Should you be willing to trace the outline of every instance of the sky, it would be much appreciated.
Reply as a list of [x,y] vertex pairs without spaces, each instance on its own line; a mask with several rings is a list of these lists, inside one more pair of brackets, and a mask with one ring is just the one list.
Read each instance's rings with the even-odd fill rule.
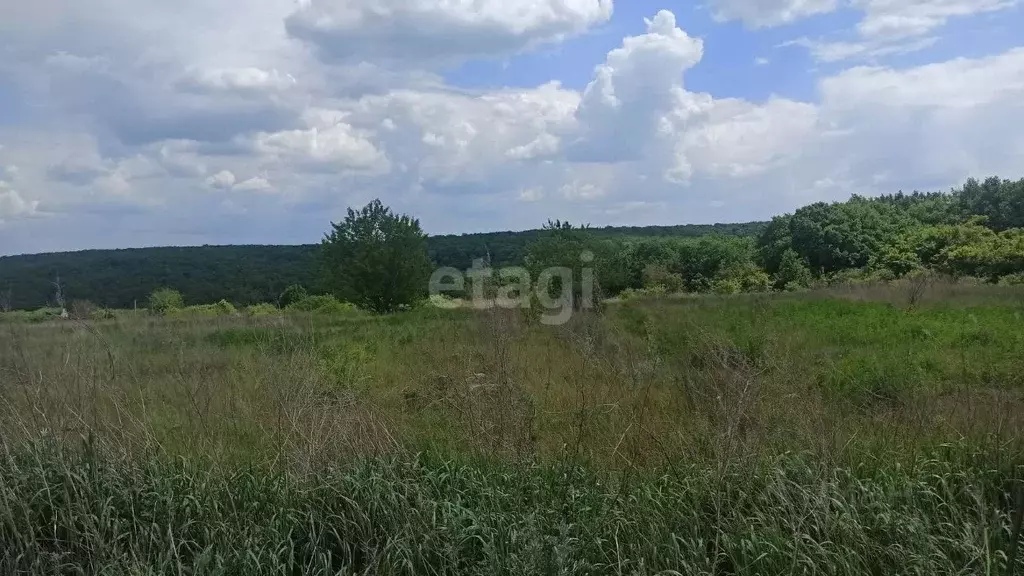
[[598,226],[733,222],[765,219],[812,202],[914,190],[946,190],[973,176],[1024,177],[1024,0],[422,0],[0,0],[0,254],[167,245],[314,243],[351,208],[379,198],[395,210],[417,217],[428,234],[530,229],[554,218]]

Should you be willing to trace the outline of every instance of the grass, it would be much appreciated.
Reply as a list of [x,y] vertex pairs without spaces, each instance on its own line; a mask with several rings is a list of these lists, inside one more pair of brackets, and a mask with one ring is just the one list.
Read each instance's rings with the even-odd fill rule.
[[602,314],[577,314],[565,327],[545,327],[516,312],[421,309],[385,317],[296,313],[244,316],[154,318],[124,314],[105,321],[6,322],[0,346],[0,573],[175,574],[777,574],[1005,574],[1023,500],[1018,492],[1024,468],[1023,293],[999,287],[923,298],[908,307],[899,289],[753,296],[648,299],[608,305]]

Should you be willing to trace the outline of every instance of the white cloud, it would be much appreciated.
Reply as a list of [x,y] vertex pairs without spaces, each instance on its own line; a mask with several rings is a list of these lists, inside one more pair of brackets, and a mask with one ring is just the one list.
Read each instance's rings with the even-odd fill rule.
[[979,59],[961,58],[904,70],[881,67],[858,67],[849,69],[822,81],[821,86],[822,97],[829,105],[845,109],[880,106],[909,109],[924,107],[975,110],[1024,95],[1024,48],[1016,48],[1002,54]]
[[823,62],[834,62],[850,59],[877,59],[883,57],[919,51],[931,46],[939,40],[936,34],[950,19],[1006,10],[1020,4],[1022,0],[852,0],[851,6],[864,14],[856,26],[854,39],[833,40],[802,38],[782,44],[803,46],[809,49],[816,60]]
[[18,191],[10,187],[8,183],[0,180],[0,225],[6,221],[22,217],[36,215],[40,201],[34,200],[26,200],[20,195]]
[[387,170],[387,160],[365,134],[360,133],[341,121],[332,126],[321,128],[314,126],[307,129],[290,130],[271,133],[262,132],[254,136],[253,148],[259,153],[283,162],[307,162],[328,163],[340,169],[366,169]]
[[671,12],[661,11],[652,19],[647,21],[647,34],[625,38],[621,47],[610,51],[605,62],[597,67],[594,80],[587,86],[576,114],[580,135],[571,143],[570,156],[578,160],[605,160],[618,161],[631,160],[646,156],[652,146],[658,146],[656,134],[671,120],[668,116],[687,107],[689,99],[683,88],[682,73],[702,59],[703,47],[701,40],[690,37],[676,26],[675,16]]
[[933,37],[925,37],[897,42],[876,39],[853,42],[812,40],[806,37],[784,43],[783,46],[791,45],[802,46],[809,49],[814,59],[820,62],[830,63],[850,59],[876,59],[882,57],[916,52],[927,48],[935,44],[939,38]]
[[280,91],[293,87],[298,81],[290,74],[282,73],[275,69],[266,70],[256,67],[239,67],[191,71],[182,81],[185,87],[195,89],[237,90],[242,91]]
[[866,38],[882,38],[899,39],[927,34],[943,25],[952,18],[1002,10],[1018,5],[1021,0],[854,0],[853,5],[864,11],[864,17],[857,27],[860,34]]
[[256,176],[238,183],[232,189],[235,191],[251,191],[256,192],[273,190],[273,187],[269,181],[265,178],[260,176]]
[[836,9],[838,5],[838,0],[711,0],[711,5],[715,19],[720,21],[739,20],[749,27],[756,28],[775,26],[790,23],[809,16],[830,12]]
[[438,2],[434,0],[351,0],[344,2],[329,0],[308,0],[286,20],[289,33],[314,45],[325,60],[346,62],[381,61],[406,67],[457,62],[470,58],[504,56],[532,48],[540,44],[559,41],[610,19],[613,9],[612,0],[534,0],[528,1],[486,0]]
[[235,175],[230,170],[222,170],[206,179],[206,184],[211,187],[218,189],[230,189],[235,185],[236,179]]

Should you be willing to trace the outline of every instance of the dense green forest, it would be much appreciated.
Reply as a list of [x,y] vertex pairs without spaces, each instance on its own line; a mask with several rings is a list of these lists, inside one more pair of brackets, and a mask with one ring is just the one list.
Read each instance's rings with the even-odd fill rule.
[[[844,202],[818,202],[766,222],[627,228],[583,228],[563,223],[537,230],[430,237],[426,246],[433,265],[467,269],[475,258],[488,257],[493,266],[524,265],[534,273],[551,266],[579,267],[582,250],[592,251],[601,290],[605,297],[630,291],[727,293],[797,289],[837,282],[889,280],[923,270],[995,283],[1024,283],[1024,179],[1014,181],[991,177],[981,181],[973,179],[948,192],[902,192],[874,197],[854,196]],[[170,287],[181,292],[186,304],[212,303],[222,299],[238,305],[277,301],[286,286],[300,284],[314,293],[326,293],[318,263],[318,245],[297,246],[214,246],[90,251],[0,258],[0,291],[6,308],[36,308],[52,303],[58,274],[67,300],[84,299],[102,307],[126,308],[142,302],[157,288]]]
[[[53,303],[54,281],[59,276],[68,300],[83,299],[108,308],[130,308],[137,303],[141,308],[152,290],[167,286],[177,289],[189,304],[215,302],[222,299],[241,305],[262,302],[274,302],[288,285],[299,284],[318,292],[319,279],[316,263],[318,245],[268,246],[226,246],[170,247],[87,251],[0,257],[0,295],[10,295],[10,307],[14,309],[38,308]],[[428,238],[430,257],[436,265],[467,269],[474,259],[489,256],[494,266],[521,264],[528,246],[544,233],[540,230],[435,236]],[[601,238],[677,237],[697,237],[713,234],[753,236],[763,228],[764,222],[732,224],[594,228],[590,231]]]

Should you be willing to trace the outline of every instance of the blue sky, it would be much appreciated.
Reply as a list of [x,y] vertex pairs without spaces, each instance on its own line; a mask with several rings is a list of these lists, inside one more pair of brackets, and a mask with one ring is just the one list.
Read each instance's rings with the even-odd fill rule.
[[695,3],[610,0],[201,0],[52,0],[8,5],[0,22],[0,254],[169,244],[314,242],[347,208],[376,198],[419,218],[431,234],[532,228],[552,217],[607,226],[761,220],[814,201],[915,189],[946,189],[972,176],[1020,177],[1024,134],[1012,128],[1024,121],[1024,8],[1022,0],[711,0]]

